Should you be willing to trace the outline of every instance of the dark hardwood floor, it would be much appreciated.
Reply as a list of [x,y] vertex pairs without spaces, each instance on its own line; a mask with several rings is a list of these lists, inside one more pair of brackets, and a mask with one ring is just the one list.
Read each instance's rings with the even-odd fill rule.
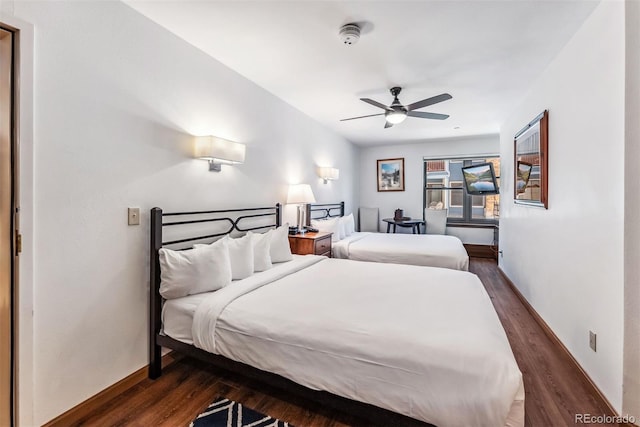
[[[219,370],[195,360],[184,358],[165,368],[161,377],[154,381],[146,379],[125,393],[99,407],[95,412],[81,421],[79,425],[98,426],[188,426],[191,420],[219,395],[242,403],[246,406],[301,427],[308,426],[367,426],[366,422],[345,414],[331,412],[313,402],[305,401],[243,377]],[[555,346],[511,290],[500,273],[494,260],[472,257],[470,270],[480,277],[490,296],[506,331],[524,378],[526,397],[525,425],[533,427],[550,427],[573,426],[575,413],[585,413],[596,415],[609,413],[605,404],[598,396],[591,393],[589,386],[561,349]]]
[[[535,427],[540,426],[575,426],[575,414],[612,415],[607,406],[598,395],[593,394],[590,386],[566,354],[549,339],[541,327],[534,319],[511,289],[500,272],[494,260],[477,258],[471,258],[470,270],[480,277],[492,301],[506,332],[516,359],[524,378],[525,394],[525,426]],[[601,426],[615,424],[596,424]]]

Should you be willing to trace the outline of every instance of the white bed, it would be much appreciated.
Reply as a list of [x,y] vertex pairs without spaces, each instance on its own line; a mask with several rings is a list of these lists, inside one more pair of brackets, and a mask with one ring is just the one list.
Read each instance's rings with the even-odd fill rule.
[[210,293],[194,295],[165,302],[163,313],[164,334],[210,352],[283,376],[305,386],[382,407],[439,426],[522,426],[524,422],[524,392],[522,378],[503,329],[487,294],[476,275],[448,269],[378,263],[355,262],[305,255]]
[[332,256],[338,258],[365,261],[440,267],[468,271],[469,257],[460,239],[454,236],[444,235],[438,235],[355,232],[341,240],[332,243]]

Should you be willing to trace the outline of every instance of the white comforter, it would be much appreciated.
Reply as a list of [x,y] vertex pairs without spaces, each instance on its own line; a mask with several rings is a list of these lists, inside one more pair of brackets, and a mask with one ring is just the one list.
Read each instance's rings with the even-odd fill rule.
[[364,261],[417,265],[448,268],[467,271],[469,260],[468,255],[460,239],[454,236],[442,235],[409,234],[356,232],[342,240],[332,243],[332,257]]
[[305,256],[228,286],[211,294],[197,307],[192,328],[194,344],[200,348],[288,378],[302,385],[372,404],[443,427],[450,426],[485,426],[524,425],[522,378],[503,329],[487,294],[477,276],[470,273],[438,268],[360,262]]

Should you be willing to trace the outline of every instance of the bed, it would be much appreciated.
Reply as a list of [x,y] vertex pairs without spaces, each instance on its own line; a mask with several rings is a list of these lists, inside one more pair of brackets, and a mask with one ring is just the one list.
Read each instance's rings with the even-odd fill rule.
[[[354,232],[344,238],[332,240],[332,257],[362,261],[440,267],[468,271],[469,261],[468,254],[461,241],[458,237],[447,235],[408,234],[359,232]],[[313,225],[321,224],[321,220],[344,217],[344,202],[332,204],[320,204],[308,205],[307,217]]]
[[[380,263],[356,262],[310,255],[298,256],[212,292],[195,294],[163,301],[160,295],[160,266],[158,251],[167,246],[189,247],[194,242],[226,234],[221,232],[163,241],[162,228],[191,224],[198,219],[163,222],[180,214],[163,214],[159,208],[151,211],[151,291],[150,378],[161,375],[160,346],[168,347],[290,390],[338,409],[368,417],[375,425],[502,426],[522,426],[524,422],[524,391],[521,375],[504,332],[490,300],[478,278],[474,274],[449,269]],[[235,220],[226,217],[233,232],[243,220],[271,214],[251,212]],[[273,227],[279,225],[279,206],[275,206]]]

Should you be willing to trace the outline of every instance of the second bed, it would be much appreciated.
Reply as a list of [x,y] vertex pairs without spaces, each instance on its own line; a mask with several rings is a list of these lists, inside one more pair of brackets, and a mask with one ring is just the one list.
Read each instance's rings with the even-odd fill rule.
[[[336,258],[385,263],[403,264],[438,267],[467,271],[469,266],[469,259],[468,254],[461,240],[457,236],[425,234],[398,234],[363,232],[354,232],[343,238],[337,235],[339,230],[331,230],[334,234],[332,240],[332,256]],[[344,216],[344,202],[339,203],[310,205],[307,217],[312,219],[314,225],[321,224],[324,219],[335,219]]]
[[438,267],[467,271],[469,266],[469,257],[460,239],[454,236],[436,235],[392,234],[364,232],[356,232],[332,244],[333,257],[360,261],[364,261]]

